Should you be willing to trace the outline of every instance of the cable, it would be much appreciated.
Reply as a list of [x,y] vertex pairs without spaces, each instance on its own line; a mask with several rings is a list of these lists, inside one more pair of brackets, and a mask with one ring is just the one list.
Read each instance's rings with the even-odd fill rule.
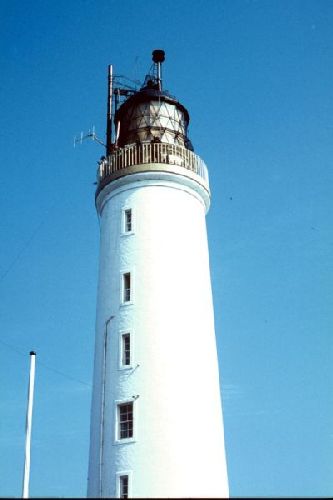
[[77,379],[59,370],[49,366],[39,360],[39,365],[41,365],[45,368],[66,378],[81,384],[86,386],[91,387],[91,384],[90,384],[79,379]]
[[48,216],[54,205],[54,202],[53,204],[46,212],[46,214],[28,239],[18,252],[11,262],[7,268],[0,276],[0,284],[2,281],[8,274],[12,269],[23,254],[30,245],[38,233],[40,229],[46,221]]
[[[69,375],[57,369],[50,366],[39,359],[38,364],[47,369],[70,380],[71,380],[86,386],[91,387],[91,384],[88,383],[76,378]],[[17,353],[25,357],[26,357],[26,352],[20,349],[18,349],[12,345],[0,339],[0,343],[11,349]]]

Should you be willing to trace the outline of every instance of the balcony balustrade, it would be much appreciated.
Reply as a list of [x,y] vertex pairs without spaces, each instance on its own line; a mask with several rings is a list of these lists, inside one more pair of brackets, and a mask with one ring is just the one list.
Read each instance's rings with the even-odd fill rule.
[[[209,183],[208,170],[205,164],[201,158],[190,150],[179,145],[163,143],[144,143],[136,144],[136,143],[125,147],[117,149],[99,162],[97,173],[97,193],[110,181],[127,173],[125,169],[133,166],[149,164],[163,164],[172,166],[181,167],[200,177],[208,188]],[[178,169],[176,173],[180,173],[183,169]],[[186,175],[186,171],[182,171],[183,175]],[[173,170],[166,167],[167,171]]]

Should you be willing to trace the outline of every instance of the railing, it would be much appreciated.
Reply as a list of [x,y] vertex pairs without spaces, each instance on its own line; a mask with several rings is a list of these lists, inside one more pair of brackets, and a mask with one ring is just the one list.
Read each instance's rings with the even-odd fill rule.
[[209,182],[208,174],[208,170],[205,164],[198,155],[187,149],[179,145],[163,143],[143,143],[139,144],[133,144],[119,149],[115,151],[107,157],[100,161],[97,172],[97,181],[99,186],[106,179],[119,171],[131,166],[136,165],[152,163],[159,163],[171,165],[176,165],[184,168],[200,176],[204,181]]

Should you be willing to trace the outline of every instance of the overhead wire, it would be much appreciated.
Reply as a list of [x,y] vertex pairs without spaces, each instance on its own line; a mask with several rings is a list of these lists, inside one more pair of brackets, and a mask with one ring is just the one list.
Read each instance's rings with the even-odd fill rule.
[[45,218],[43,218],[36,228],[32,233],[18,252],[14,257],[7,268],[0,276],[0,284],[3,280],[9,273],[22,256],[34,239],[45,222]]
[[[68,379],[89,387],[92,385],[88,383],[77,378],[67,374],[57,369],[38,359],[38,364],[45,368],[46,369],[64,377]],[[26,353],[23,349],[19,348],[16,347],[0,339],[0,343],[4,345],[17,353],[25,357],[26,357]]]

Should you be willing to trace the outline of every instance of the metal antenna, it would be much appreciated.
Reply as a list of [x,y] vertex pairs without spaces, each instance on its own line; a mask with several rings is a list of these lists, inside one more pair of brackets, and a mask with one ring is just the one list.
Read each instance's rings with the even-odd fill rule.
[[76,135],[74,138],[74,149],[76,145],[77,144],[82,144],[85,139],[91,139],[97,142],[104,147],[106,147],[105,143],[98,138],[95,131],[95,126],[93,126],[92,129],[90,129],[89,128],[88,133],[84,134],[82,131],[78,137]]
[[[135,94],[137,91],[133,84],[136,86],[141,83],[137,80],[132,80],[123,75],[113,75],[113,65],[108,65],[108,80],[107,103],[106,137],[106,143],[105,143],[97,137],[94,127],[86,133],[81,132],[79,136],[74,136],[74,149],[77,144],[82,144],[85,139],[91,139],[97,142],[106,149],[106,156],[109,156],[117,145],[120,131],[120,123],[118,122],[114,131],[112,123],[120,103],[120,99],[126,98],[133,94]],[[126,84],[121,80],[126,80],[132,84],[130,85]],[[118,84],[116,88],[114,88],[114,84]],[[113,139],[113,134],[114,136],[114,142]]]

